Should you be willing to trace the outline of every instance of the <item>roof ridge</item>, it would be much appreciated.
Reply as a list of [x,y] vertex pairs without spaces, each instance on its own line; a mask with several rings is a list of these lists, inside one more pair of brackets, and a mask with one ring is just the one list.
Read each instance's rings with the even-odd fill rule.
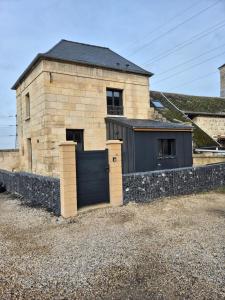
[[77,44],[88,46],[93,47],[102,48],[112,50],[108,47],[96,45],[85,43],[74,41],[69,40],[65,39],[61,39],[59,43],[64,41],[67,42]]
[[225,98],[224,97],[212,96],[202,96],[190,94],[186,94],[171,92],[165,92],[150,90],[150,94],[151,96],[151,92],[162,93],[164,94],[177,95],[191,97],[206,98],[213,98],[211,99],[215,98],[223,100],[225,100]]

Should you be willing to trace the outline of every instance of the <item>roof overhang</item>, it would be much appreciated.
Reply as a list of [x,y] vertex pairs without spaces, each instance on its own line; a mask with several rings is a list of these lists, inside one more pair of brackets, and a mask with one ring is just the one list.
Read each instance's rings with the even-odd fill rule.
[[107,67],[102,65],[93,64],[81,61],[74,61],[57,58],[54,58],[45,54],[41,53],[39,53],[32,61],[25,70],[19,77],[16,82],[15,82],[11,88],[12,90],[16,90],[17,88],[33,70],[41,60],[55,61],[58,62],[67,63],[77,65],[89,66],[97,68],[100,68],[113,71],[124,73],[133,74],[143,76],[150,77],[154,75],[154,73],[148,72],[143,73],[139,72],[135,72],[130,70],[125,70]]
[[219,70],[223,68],[224,66],[225,68],[225,64],[222,65],[218,68]]
[[32,61],[25,70],[19,77],[12,87],[11,88],[12,90],[16,90],[17,88],[24,80],[32,71],[42,59],[42,54],[38,54]]
[[146,119],[129,119],[125,117],[108,117],[104,119],[106,120],[106,122],[120,125],[124,127],[128,127],[135,131],[144,132],[191,132],[193,131],[193,127],[189,125],[169,122],[164,122]]
[[182,111],[184,114],[189,115],[194,115],[198,116],[196,115],[203,116],[209,116],[220,117],[224,118],[225,117],[225,113],[216,113],[204,112],[188,111]]
[[183,128],[133,128],[134,131],[144,132],[148,131],[146,132],[192,132],[193,130],[193,128],[185,128],[187,129]]

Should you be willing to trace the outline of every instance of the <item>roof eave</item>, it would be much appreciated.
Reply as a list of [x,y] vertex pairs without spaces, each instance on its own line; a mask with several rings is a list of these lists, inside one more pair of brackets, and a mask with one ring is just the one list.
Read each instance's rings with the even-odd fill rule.
[[143,73],[141,72],[137,72],[130,70],[121,70],[104,66],[93,64],[85,62],[73,61],[75,62],[68,60],[64,59],[56,58],[51,57],[45,54],[39,53],[32,61],[25,70],[19,77],[18,79],[11,88],[12,90],[16,90],[17,88],[28,75],[35,67],[38,62],[43,59],[54,61],[69,63],[74,64],[78,64],[82,65],[91,66],[104,69],[111,70],[124,73],[128,73],[145,76],[150,77],[154,75],[155,74],[144,70],[143,69]]
[[192,132],[193,130],[193,128],[186,127],[174,128],[170,127],[166,128],[165,126],[165,128],[159,127],[133,127],[133,130],[136,131],[145,131],[160,132],[158,131],[163,132]]
[[214,116],[221,117],[225,117],[225,112],[224,114],[218,113],[202,112],[186,111],[182,111],[184,114],[189,115],[197,115],[202,116],[200,115],[205,116]]
[[11,88],[12,90],[16,90],[17,88],[27,76],[35,67],[39,61],[43,58],[44,55],[40,53],[36,55],[36,56],[24,71],[19,77],[12,87]]
[[193,130],[193,126],[189,126],[171,127],[153,127],[147,126],[149,127],[137,126],[133,126],[133,125],[122,122],[119,118],[107,117],[105,117],[105,121],[107,122],[112,121],[117,124],[133,129],[135,131],[185,131],[192,132]]
[[75,64],[86,66],[91,66],[97,68],[102,68],[107,70],[111,70],[124,73],[128,73],[145,76],[152,77],[150,76],[154,75],[153,73],[143,70],[143,72],[138,72],[130,70],[124,70],[111,67],[111,68],[106,66],[94,64],[83,61],[73,61],[59,58],[55,58],[47,55],[43,55],[43,59],[54,61],[62,62],[66,63]]

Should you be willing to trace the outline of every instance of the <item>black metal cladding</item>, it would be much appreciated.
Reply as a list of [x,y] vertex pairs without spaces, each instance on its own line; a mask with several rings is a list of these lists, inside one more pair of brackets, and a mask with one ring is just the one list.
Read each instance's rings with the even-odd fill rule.
[[[191,131],[167,131],[148,131],[135,131],[132,127],[124,126],[118,122],[114,122],[110,119],[106,119],[107,139],[117,139],[123,141],[122,148],[122,160],[123,174],[135,172],[140,172],[174,168],[187,167],[192,166],[192,135]],[[171,139],[175,141],[176,148],[174,151],[175,155],[168,157],[159,157],[159,139]]]
[[[134,142],[135,152],[135,172],[139,172],[155,170],[168,169],[192,166],[192,136],[191,132],[160,132],[135,132]],[[165,139],[174,140],[176,149],[174,151],[175,155],[159,157],[159,140],[167,140]]]

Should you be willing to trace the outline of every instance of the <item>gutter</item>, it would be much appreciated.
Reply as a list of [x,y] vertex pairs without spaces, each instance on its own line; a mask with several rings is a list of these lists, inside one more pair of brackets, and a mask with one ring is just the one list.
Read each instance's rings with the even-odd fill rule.
[[186,115],[191,115],[195,116],[193,115],[208,116],[221,117],[225,117],[225,113],[212,113],[202,112],[186,111],[181,111]]
[[205,152],[210,153],[216,153],[225,155],[225,150],[216,150],[202,149],[197,148],[193,150],[198,153],[205,153],[203,152],[207,153]]

